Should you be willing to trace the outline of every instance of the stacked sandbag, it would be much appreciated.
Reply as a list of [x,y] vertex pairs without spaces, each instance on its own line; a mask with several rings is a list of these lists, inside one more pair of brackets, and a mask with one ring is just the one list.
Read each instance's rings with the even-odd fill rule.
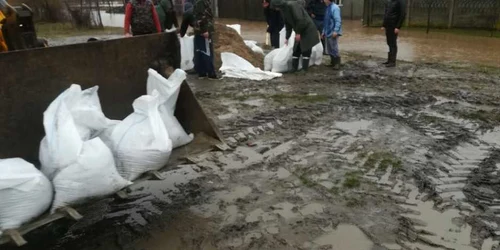
[[40,215],[48,209],[52,201],[53,193],[52,185],[48,179],[36,168],[31,164],[19,158],[13,158],[9,159],[0,159],[0,231],[8,229],[14,229],[19,227],[23,224]]
[[62,206],[79,203],[88,199],[108,195],[118,191],[131,183],[120,176],[118,172],[109,148],[96,136],[110,126],[110,122],[102,113],[97,95],[97,87],[82,91],[80,86],[75,84],[60,95],[52,102],[44,113],[44,125],[46,136],[42,141],[40,147],[40,160],[42,164],[42,172],[52,181],[55,188],[55,198],[52,211]]
[[256,41],[248,40],[244,40],[245,45],[250,48],[253,52],[258,53],[262,55],[264,55],[264,52],[262,48],[258,46]]
[[234,29],[241,37],[241,25],[239,24],[231,24],[229,25],[230,24],[226,25],[228,27]]
[[159,113],[172,142],[172,147],[177,148],[185,145],[191,142],[194,137],[192,133],[188,135],[178,120],[174,115],[176,105],[180,90],[181,85],[186,78],[186,73],[182,70],[176,69],[167,80],[153,69],[148,69],[147,90],[148,95],[152,95],[155,90],[159,93]]
[[158,170],[164,167],[167,163],[172,150],[172,142],[167,131],[160,115],[159,109],[160,103],[158,91],[153,91],[152,95],[145,95],[140,97],[133,102],[134,112],[116,125],[110,134],[110,138],[106,140],[110,142],[120,176],[128,180],[135,180],[144,173],[149,171]]

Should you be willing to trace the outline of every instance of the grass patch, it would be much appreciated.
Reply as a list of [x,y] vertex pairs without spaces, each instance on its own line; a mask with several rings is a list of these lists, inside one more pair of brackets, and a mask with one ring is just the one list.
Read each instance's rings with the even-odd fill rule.
[[361,183],[358,176],[350,176],[346,178],[343,184],[343,187],[353,189],[351,188],[356,188],[360,187]]
[[328,96],[324,95],[301,95],[281,94],[271,95],[270,97],[273,101],[284,104],[286,103],[293,102],[304,102],[309,103],[324,102],[328,100]]
[[371,169],[376,167],[378,162],[377,172],[384,172],[386,171],[388,167],[392,165],[393,169],[402,169],[402,164],[401,160],[396,157],[396,156],[389,152],[376,152],[372,154],[371,154],[365,162],[363,166],[363,167],[367,169]]
[[300,181],[307,187],[311,188],[317,185],[316,184],[316,183],[308,178],[307,177],[304,173],[303,175],[299,176]]
[[336,195],[338,195],[340,192],[340,188],[338,187],[333,187],[330,189],[330,193]]
[[495,124],[500,123],[500,114],[499,112],[495,110],[489,111],[482,110],[479,110],[471,112],[462,111],[458,112],[458,114],[461,118],[469,120],[473,120],[480,121],[486,123],[491,123]]
[[92,35],[102,35],[119,34],[123,34],[123,28],[115,27],[94,28],[90,29],[78,29],[74,27],[71,23],[36,23],[35,26],[37,32],[37,36],[47,38],[53,38],[74,36],[87,35],[91,36]]

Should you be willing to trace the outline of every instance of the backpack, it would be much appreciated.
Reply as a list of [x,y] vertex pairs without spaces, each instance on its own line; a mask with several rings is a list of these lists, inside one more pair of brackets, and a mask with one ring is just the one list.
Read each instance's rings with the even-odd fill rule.
[[153,19],[152,4],[151,0],[145,0],[142,4],[135,0],[131,0],[132,7],[132,11],[133,9],[131,20],[131,27],[133,35],[149,34],[156,33],[156,27]]

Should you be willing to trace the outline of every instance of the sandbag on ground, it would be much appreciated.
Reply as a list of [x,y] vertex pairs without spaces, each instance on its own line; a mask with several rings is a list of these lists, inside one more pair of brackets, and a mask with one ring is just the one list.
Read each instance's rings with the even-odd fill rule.
[[177,148],[185,145],[191,142],[194,137],[192,133],[188,135],[174,115],[176,105],[181,85],[186,78],[186,74],[183,70],[177,69],[167,80],[153,69],[148,69],[147,90],[148,95],[152,95],[155,90],[159,92],[159,101],[160,103],[159,110],[161,118],[172,142],[172,147]]
[[153,91],[153,95],[144,95],[135,100],[133,104],[134,112],[117,125],[112,131],[110,139],[113,145],[112,149],[119,174],[128,180],[134,180],[147,171],[158,170],[165,166],[168,160],[172,150],[172,143],[158,110],[160,103],[158,91]]
[[249,62],[235,54],[231,53],[222,53],[221,55],[223,64],[220,70],[224,75],[224,77],[228,77],[244,79],[255,80],[269,80],[283,75],[279,73],[267,72],[253,66]]
[[44,213],[49,207],[52,201],[53,193],[52,183],[37,169],[31,164],[20,158],[12,158],[0,160],[0,230],[14,229]]

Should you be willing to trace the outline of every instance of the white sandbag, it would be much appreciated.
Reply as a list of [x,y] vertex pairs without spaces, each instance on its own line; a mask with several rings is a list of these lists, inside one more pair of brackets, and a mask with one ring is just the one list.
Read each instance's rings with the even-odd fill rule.
[[11,229],[17,228],[23,224],[37,217],[46,211],[49,207],[52,201],[53,193],[52,185],[48,179],[38,170],[31,164],[19,158],[12,158],[0,160],[0,230]]
[[244,59],[237,55],[233,53],[223,52],[221,55],[222,62],[222,66],[220,70],[224,75],[224,77],[238,78],[243,79],[258,80],[256,81],[265,80],[269,80],[277,77],[281,77],[283,74],[264,71],[259,68],[255,67],[250,63]]
[[111,121],[104,116],[101,107],[97,93],[98,86],[82,91],[79,85],[73,84],[53,101],[44,113],[44,120],[43,122],[46,135],[40,143],[39,158],[42,166],[40,170],[51,180],[57,172],[75,161],[81,149],[83,142],[98,135],[105,129],[112,125]]
[[270,52],[264,57],[264,70],[267,71],[272,71],[273,61],[274,57],[276,56],[279,51],[279,49],[275,49]]
[[194,37],[192,36],[184,36],[183,38],[179,37],[180,44],[181,48],[181,69],[186,70],[190,70],[194,68],[194,60],[193,62],[194,56]]
[[320,43],[319,43],[312,48],[312,53],[310,59],[310,65],[321,65],[323,60],[323,55],[324,49],[322,44]]
[[52,213],[58,208],[65,206],[77,204],[91,198],[96,198],[112,194],[129,185],[133,184],[121,177],[116,168],[112,153],[108,147],[102,142],[100,138],[96,138],[85,142],[84,141],[82,149],[76,161],[71,164],[59,172],[53,180],[55,192],[55,196],[52,208]]
[[276,54],[273,59],[272,64],[272,72],[283,73],[288,72],[291,68],[291,62],[293,51],[293,43],[292,45],[288,45],[278,49],[275,50],[277,50]]
[[228,27],[234,29],[241,37],[241,25],[239,24],[233,24],[231,25],[225,25]]
[[112,131],[111,140],[113,144],[113,151],[118,171],[122,177],[128,180],[134,180],[147,171],[158,170],[165,166],[168,160],[172,150],[172,143],[159,112],[159,93],[155,90],[152,95],[144,95],[135,100],[133,104],[134,112],[117,125]]
[[160,115],[163,122],[172,142],[172,147],[175,148],[183,146],[189,143],[193,140],[194,136],[193,134],[187,134],[178,120],[174,115],[175,107],[182,82],[186,79],[186,74],[183,70],[177,69],[167,80],[153,69],[148,69],[147,90],[148,95],[152,95],[155,90],[159,92],[159,100],[160,104],[159,109]]
[[250,48],[253,52],[258,53],[264,55],[264,52],[262,48],[258,46],[256,41],[247,40],[243,41],[245,42],[246,46]]

